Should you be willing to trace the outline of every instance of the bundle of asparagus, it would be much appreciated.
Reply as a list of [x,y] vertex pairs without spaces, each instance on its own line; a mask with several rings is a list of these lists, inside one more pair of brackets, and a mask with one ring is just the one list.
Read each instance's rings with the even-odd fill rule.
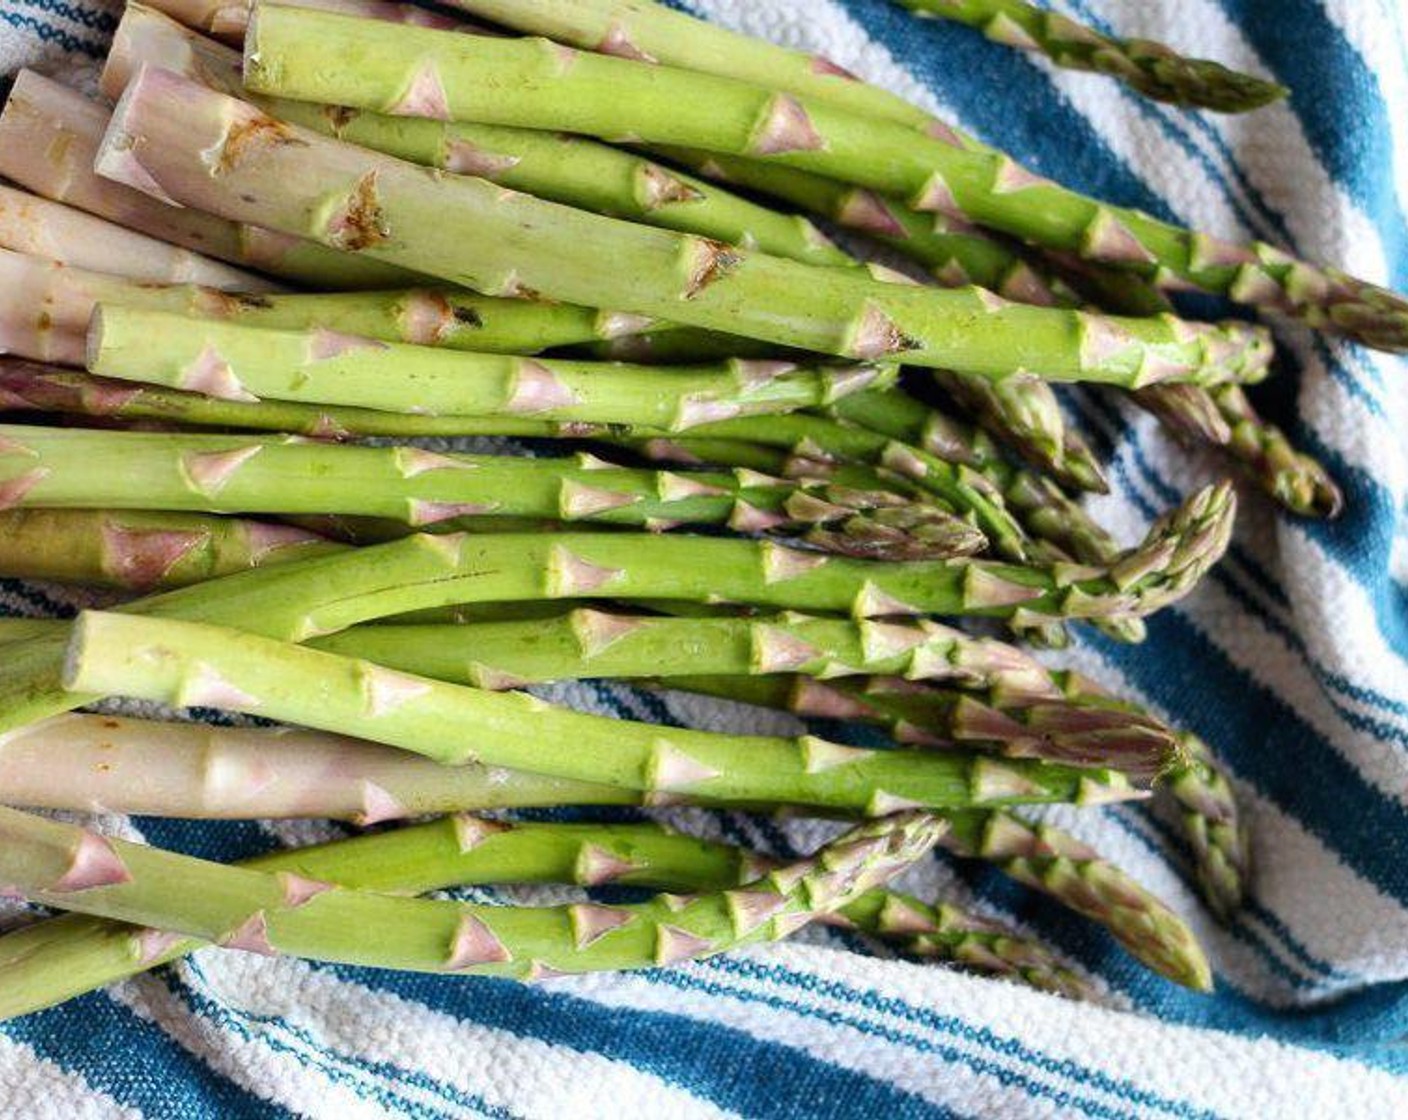
[[[1069,192],[837,67],[634,0],[454,0],[498,30],[382,0],[129,2],[101,80],[112,109],[35,74],[18,75],[1,120],[0,290],[0,471],[0,576],[106,586],[117,599],[72,621],[0,620],[0,804],[213,818],[332,817],[367,825],[445,813],[444,819],[222,867],[1,808],[0,881],[21,898],[74,913],[0,936],[0,1016],[20,1015],[167,962],[203,945],[379,966],[531,978],[674,963],[822,921],[851,928],[913,959],[954,963],[1078,998],[1093,993],[1089,979],[1025,933],[885,885],[939,842],[956,858],[982,861],[1102,927],[1146,966],[1193,989],[1211,986],[1209,964],[1185,922],[1086,843],[1028,814],[1044,804],[1098,807],[1159,793],[1183,821],[1196,881],[1217,916],[1234,914],[1245,890],[1248,846],[1231,785],[1200,739],[955,618],[995,619],[1021,638],[1056,646],[1082,621],[1126,642],[1143,639],[1142,618],[1188,594],[1228,545],[1236,502],[1226,482],[1200,489],[1125,549],[1077,502],[1106,484],[1098,457],[1065,420],[1053,383],[1084,380],[1131,394],[1181,437],[1220,446],[1289,511],[1332,516],[1341,499],[1326,471],[1258,417],[1243,389],[1267,376],[1273,347],[1265,327],[1180,320],[1160,290],[1197,287],[1391,349],[1408,348],[1408,302],[1265,245],[1237,246]],[[1112,74],[1153,97],[1241,112],[1285,91],[1151,43],[1117,41],[1023,3],[904,3],[1069,65]],[[850,832],[790,863],[649,824],[543,825],[500,819],[511,810],[559,805],[707,808],[851,820]],[[820,720],[795,737],[723,734],[573,713],[525,690],[588,677],[691,690]],[[409,897],[458,883],[624,883],[665,892],[642,904],[487,908]],[[256,715],[283,726],[261,730],[68,714],[110,695]],[[913,276],[866,263],[870,241],[910,259]],[[535,441],[486,453],[442,443],[480,435]],[[862,738],[815,734],[840,720],[864,725]]]

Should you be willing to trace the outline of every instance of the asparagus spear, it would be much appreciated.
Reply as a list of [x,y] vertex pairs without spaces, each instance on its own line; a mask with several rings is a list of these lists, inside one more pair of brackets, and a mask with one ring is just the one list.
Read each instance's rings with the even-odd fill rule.
[[[101,302],[232,322],[268,329],[306,329],[315,327],[388,341],[489,353],[525,354],[615,337],[644,329],[665,331],[648,319],[567,305],[487,297],[456,289],[412,289],[380,292],[231,294],[208,287],[154,284],[75,268],[0,248],[0,322],[4,322],[6,350],[27,357],[78,365],[84,361],[86,332],[95,307]],[[673,330],[687,340],[700,332]]]
[[365,436],[392,436],[416,438],[459,436],[514,436],[530,438],[585,438],[607,436],[611,427],[528,418],[435,416],[311,405],[270,400],[254,402],[228,400],[92,376],[0,357],[0,406],[7,410],[70,413],[106,421],[177,423],[188,426],[243,429],[271,432],[292,432],[321,439],[342,439]]
[[17,74],[0,118],[0,174],[39,196],[65,204],[153,238],[264,273],[320,288],[385,288],[410,286],[422,278],[371,260],[357,258],[256,226],[225,221],[199,210],[170,205],[169,201],[96,176],[93,164],[110,113],[103,107],[65,86],[25,69]]
[[[1185,441],[1200,439],[1223,447],[1257,485],[1288,510],[1306,517],[1335,518],[1343,511],[1343,493],[1323,465],[1294,446],[1282,430],[1261,418],[1243,390],[1232,385],[1214,387],[1205,393],[1194,386],[1169,386],[1157,387],[1135,394],[1140,404],[1159,418],[1174,434]],[[1205,420],[1204,401],[1196,396],[1190,405],[1183,389],[1202,395],[1211,406],[1211,417]]]
[[[848,266],[855,263],[804,218],[778,213],[624,151],[578,137],[528,130],[392,117],[271,98],[257,98],[259,106],[281,120],[416,163],[489,179],[506,187],[598,213],[703,236],[818,265]],[[239,52],[202,38],[143,5],[132,3],[125,9],[103,71],[101,86],[105,95],[116,100],[142,64],[173,71],[232,96],[244,97]]]
[[[1342,494],[1326,469],[1317,460],[1293,447],[1282,431],[1262,420],[1244,393],[1215,386],[1204,392],[1195,386],[1161,385],[1134,392],[1134,400],[1164,422],[1180,440],[1200,438],[1221,448],[1268,494],[1290,511],[1306,516],[1335,517],[1343,506]],[[1171,308],[1167,297],[1148,285],[1123,283],[1119,275],[1062,260],[1073,278],[1106,307],[1132,314],[1156,314]]]
[[1211,361],[1239,375],[1258,376],[1270,354],[1266,337],[1251,328],[1190,325],[1177,320],[1112,320],[1070,312],[1007,305],[978,290],[953,292],[875,281],[853,270],[816,268],[731,248],[706,239],[638,226],[510,193],[477,179],[442,176],[282,124],[247,105],[161,71],[144,70],[123,95],[98,158],[100,174],[146,185],[190,205],[232,217],[252,215],[276,228],[417,269],[495,295],[531,290],[547,297],[596,304],[821,352],[865,359],[903,353],[906,362],[1003,377],[1016,368],[1039,368],[1054,378],[1093,378],[1134,385],[1165,379],[1196,380],[1210,373]]
[[42,579],[102,585],[133,591],[185,586],[251,568],[329,553],[340,548],[312,533],[281,524],[173,513],[90,511],[39,509],[7,509],[0,513],[0,577]]
[[789,613],[774,616],[680,618],[603,612],[592,608],[577,608],[556,617],[436,626],[383,624],[361,627],[313,640],[314,647],[363,658],[407,672],[489,688],[518,687],[530,683],[583,677],[638,678],[687,674],[736,675],[800,673],[824,679],[873,673],[894,674],[913,680],[947,680],[969,688],[997,688],[1011,695],[1058,696],[1043,667],[1019,649],[991,639],[971,636],[929,620],[899,621],[844,620]]
[[[1242,907],[1251,871],[1249,824],[1241,814],[1234,789],[1209,746],[1194,734],[1183,731],[1180,736],[1183,760],[1166,774],[1160,790],[1177,804],[1181,825],[1193,851],[1195,876],[1202,895],[1214,914],[1226,922]],[[1100,703],[1125,711],[1131,704],[1112,696],[1095,682],[1077,673],[1066,673],[1055,678],[1064,695],[1090,703]]]
[[23,253],[68,265],[127,276],[135,280],[160,283],[193,282],[228,291],[267,292],[274,287],[268,280],[152,238],[86,213],[6,186],[0,186],[0,247],[8,257]]
[[[30,806],[83,809],[97,803],[114,810],[191,817],[342,817],[368,824],[425,813],[556,804],[627,804],[641,798],[635,791],[474,765],[446,768],[404,752],[312,732],[151,723],[97,716],[72,716],[0,737],[0,787],[5,801]],[[1005,812],[956,814],[954,849],[961,854],[988,859],[1099,922],[1115,919],[1122,936],[1156,964],[1179,959],[1193,938],[1164,907],[1128,883],[1127,876],[1060,831],[1044,825],[1036,839],[1031,826]],[[578,877],[599,878],[605,869],[623,871],[633,862],[601,844],[598,849],[570,859]],[[505,880],[522,874],[522,862],[495,860],[492,865]],[[1050,858],[1060,850],[1068,860],[1081,850],[1074,880]],[[387,858],[385,866],[414,874],[421,865],[416,858]],[[1092,899],[1123,899],[1108,915]],[[874,905],[869,899],[845,913],[854,920]],[[25,941],[0,941],[0,963],[7,959],[6,949]],[[1079,889],[1082,877],[1089,877],[1099,894]],[[925,953],[925,930],[911,950]],[[905,924],[893,919],[889,932],[900,933]],[[1018,852],[1011,838],[1028,837]],[[1159,952],[1143,952],[1145,941]]]
[[[455,7],[516,28],[603,53],[716,75],[791,95],[798,114],[782,99],[793,134],[809,139],[809,131],[826,138],[829,147],[765,153],[769,159],[809,169],[845,168],[831,176],[908,198],[928,208],[999,229],[1034,244],[1076,252],[1090,260],[1140,273],[1167,285],[1192,284],[1243,302],[1299,316],[1316,328],[1339,331],[1369,345],[1391,350],[1408,348],[1408,306],[1400,296],[1331,268],[1312,265],[1265,243],[1237,245],[1082,196],[1036,177],[1006,156],[976,142],[895,95],[854,79],[829,62],[730,31],[645,0],[544,0],[527,5],[513,0],[452,0]],[[686,103],[719,113],[718,85],[690,77]],[[846,118],[848,138],[864,143],[864,155],[854,163],[837,155],[836,118]],[[623,104],[635,105],[621,83],[629,72],[615,69],[613,90]],[[274,21],[288,25],[288,13],[268,6]],[[928,133],[937,143],[914,140],[915,129]],[[889,169],[908,168],[907,175],[881,174]],[[338,103],[338,97],[319,92],[317,99]],[[668,119],[680,118],[673,103]]]
[[667,686],[793,712],[801,717],[866,721],[886,727],[900,744],[945,749],[955,745],[1011,758],[1038,759],[1075,766],[1094,766],[1114,768],[1144,784],[1185,761],[1173,732],[1147,714],[1135,711],[1115,712],[1101,705],[1023,693],[1008,695],[1002,688],[986,691],[938,686],[884,677],[837,681],[779,675],[747,677],[671,673],[668,665],[658,675]]
[[1249,112],[1281,99],[1289,92],[1278,84],[1230,69],[1215,61],[1185,57],[1163,43],[1144,39],[1121,39],[1102,34],[1091,27],[1022,0],[894,0],[919,17],[953,20],[981,31],[989,38],[1005,45],[1042,54],[1058,66],[1110,75],[1153,100],[1229,113]]
[[[1053,307],[1068,289],[1053,287],[1024,260],[966,223],[931,214],[920,214],[870,191],[780,165],[688,149],[662,148],[661,153],[708,176],[783,198],[793,204],[874,238],[925,266],[945,286],[979,285],[1019,302]],[[994,382],[935,370],[936,376],[999,439],[1009,444],[1031,463],[1067,484],[1099,492],[1107,488],[1103,473],[1092,451],[1077,434],[1068,430],[1052,389],[1041,379],[1023,373]],[[1075,306],[1075,298],[1061,301]]]
[[[67,654],[63,683],[71,690],[241,711],[396,746],[450,765],[471,761],[645,791],[652,803],[669,803],[679,795],[736,805],[779,802],[878,816],[900,807],[947,808],[1078,800],[1084,803],[1138,796],[1123,776],[1111,771],[953,754],[855,750],[810,737],[794,740],[669,729],[553,708],[526,694],[489,692],[396,672],[366,662],[210,625],[90,611],[79,616]],[[570,751],[553,751],[552,743],[573,744]]]
[[1007,875],[1056,898],[1069,908],[1107,927],[1131,954],[1160,974],[1197,991],[1212,990],[1211,972],[1203,951],[1187,926],[1163,903],[1081,841],[1046,824],[1030,824],[1011,812],[955,814],[947,818],[952,824],[944,845],[956,853],[994,861]]
[[685,474],[620,468],[588,456],[572,460],[432,453],[409,447],[356,447],[232,436],[194,436],[165,433],[121,433],[0,425],[0,496],[9,506],[309,515],[367,515],[423,526],[469,515],[577,520],[655,528],[686,524],[725,524],[740,530],[803,535],[808,542],[834,551],[899,559],[939,558],[976,552],[986,543],[971,526],[937,509],[920,507],[886,491],[862,491],[839,486],[799,484],[750,472]]
[[[744,850],[679,835],[655,825],[578,825],[505,823],[462,816],[316,846],[267,853],[240,865],[266,872],[283,872],[356,890],[409,895],[457,885],[533,882],[617,883],[673,890],[725,890],[743,883],[763,861]],[[15,1017],[136,975],[203,947],[199,939],[180,939],[155,956],[142,943],[142,931],[71,913],[14,931],[0,941],[0,1020]],[[1088,983],[1059,964],[1046,947],[945,904],[932,906],[912,896],[877,888],[821,920],[839,922],[941,960],[951,960],[1079,999],[1090,995]]]
[[161,311],[105,304],[96,309],[88,335],[88,369],[99,375],[186,389],[234,400],[272,399],[434,415],[526,417],[597,424],[640,424],[669,432],[736,416],[787,411],[830,403],[869,386],[894,383],[896,368],[871,364],[828,368],[798,368],[789,363],[737,361],[721,366],[663,368],[478,354],[367,339],[316,327],[301,331],[262,329],[227,321],[199,320]]
[[[127,605],[126,610],[243,628],[283,640],[303,640],[370,620],[459,604],[561,598],[631,598],[679,601],[734,601],[785,609],[848,612],[857,618],[919,613],[1038,614],[1090,616],[1109,610],[1152,609],[1186,592],[1225,548],[1235,500],[1224,486],[1195,495],[1178,513],[1157,525],[1144,545],[1098,577],[1062,566],[1044,571],[976,561],[886,564],[804,554],[770,543],[629,534],[417,537],[234,576]],[[0,666],[0,731],[91,703],[93,698],[64,691],[59,680],[65,644],[61,638],[39,638],[12,644]]]
[[616,906],[592,903],[536,909],[476,905],[350,890],[292,873],[225,866],[110,838],[73,826],[0,808],[0,874],[28,897],[57,907],[152,927],[143,947],[152,959],[171,947],[173,933],[267,955],[284,954],[367,966],[533,979],[560,974],[664,965],[724,951],[751,941],[781,938],[822,913],[839,909],[892,878],[930,849],[944,828],[938,819],[914,812],[859,826],[811,857],[763,875],[740,889],[695,896],[659,896],[647,903]]
[[[242,42],[252,4],[251,0],[150,0],[150,7],[167,15],[187,26],[235,44]],[[390,2],[383,0],[288,0],[299,6],[339,12],[356,17],[439,28],[449,30],[467,27],[464,21],[411,4]]]
[[[386,117],[275,99],[262,99],[261,107],[289,122],[426,165],[475,174],[534,195],[597,212],[707,236],[808,263],[851,265],[851,257],[827,244],[810,224],[793,216],[784,217],[725,194],[712,187],[611,148],[552,133]],[[1079,438],[1067,432],[1051,388],[1035,377],[1017,375],[992,384],[980,378],[943,375],[996,431],[1036,463],[1085,488],[1105,489],[1098,462]],[[128,4],[102,76],[106,94],[118,97],[140,64],[157,65],[239,97],[242,92],[239,58],[138,4]],[[955,258],[1012,258],[976,234],[922,236],[914,240],[943,257],[945,268],[959,267]],[[1019,263],[989,284],[983,276],[976,281],[1001,292],[1009,279],[1011,291],[1026,294],[1041,281],[1028,266]],[[809,193],[827,195],[835,189],[850,195],[865,193],[788,169],[752,163],[751,167],[817,184]],[[847,200],[830,209],[844,218],[855,210]],[[915,223],[933,222],[914,214]]]

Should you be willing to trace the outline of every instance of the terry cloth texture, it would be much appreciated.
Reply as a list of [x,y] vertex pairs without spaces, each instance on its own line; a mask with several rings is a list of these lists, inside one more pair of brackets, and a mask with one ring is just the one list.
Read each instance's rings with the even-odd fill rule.
[[[1229,764],[1256,829],[1258,872],[1249,908],[1231,929],[1214,924],[1191,891],[1188,857],[1168,819],[1144,807],[1055,815],[1185,914],[1209,949],[1218,977],[1217,995],[1192,995],[1149,975],[1092,926],[982,870],[935,856],[910,883],[1018,924],[1103,986],[1099,1003],[1085,1006],[945,970],[878,958],[840,933],[739,953],[687,967],[526,987],[499,981],[412,977],[207,950],[182,964],[0,1027],[0,1115],[18,1117],[450,1117],[934,1117],[1376,1118],[1408,1116],[1408,699],[1408,538],[1404,534],[1408,371],[1403,362],[1278,324],[1284,361],[1258,402],[1331,467],[1346,489],[1347,513],[1331,526],[1280,517],[1250,492],[1231,554],[1187,603],[1152,620],[1148,645],[1131,649],[1084,635],[1073,658],[1083,670],[1201,733]],[[1230,237],[1258,237],[1408,290],[1408,12],[1399,0],[1055,0],[1054,8],[1121,34],[1156,37],[1288,84],[1290,100],[1244,118],[1201,115],[1151,104],[1102,78],[1064,73],[952,25],[917,21],[886,0],[695,0],[696,14],[822,54],[937,111],[1074,187]],[[1095,504],[1099,515],[1133,540],[1154,515],[1218,471],[1212,458],[1191,457],[1110,394],[1063,394],[1110,463],[1114,492]],[[0,71],[28,65],[86,85],[121,6],[113,0],[0,0]],[[220,859],[341,834],[335,827],[104,819],[103,826],[163,846]],[[722,705],[585,685],[560,694],[591,710],[706,726],[760,727],[757,717]],[[710,833],[782,852],[815,842],[807,826],[701,815],[690,822]],[[58,614],[78,600],[53,588],[6,584],[0,608],[18,614]],[[13,905],[0,919],[15,924],[31,916]]]

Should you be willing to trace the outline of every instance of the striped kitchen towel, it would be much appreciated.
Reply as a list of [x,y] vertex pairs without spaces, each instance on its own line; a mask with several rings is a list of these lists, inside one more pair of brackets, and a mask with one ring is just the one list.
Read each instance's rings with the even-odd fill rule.
[[[506,982],[404,976],[217,951],[0,1028],[0,1117],[650,1117],[1130,1117],[1408,1117],[1408,703],[1407,371],[1404,362],[1277,325],[1284,361],[1262,399],[1267,411],[1330,465],[1347,490],[1347,513],[1333,525],[1292,521],[1250,495],[1232,552],[1190,601],[1153,619],[1149,644],[1135,649],[1086,638],[1073,656],[1085,671],[1196,729],[1228,760],[1256,828],[1259,872],[1250,906],[1231,929],[1208,920],[1190,887],[1188,857],[1166,818],[1142,806],[1060,818],[1125,865],[1187,917],[1208,946],[1220,981],[1215,996],[1192,995],[1148,975],[1099,932],[989,874],[936,858],[918,875],[917,890],[944,893],[1031,931],[1099,985],[1102,998],[1086,1006],[949,971],[874,957],[836,932],[678,968],[525,987]],[[1289,85],[1288,101],[1244,118],[1198,115],[1148,103],[1101,78],[1061,73],[951,25],[917,22],[887,0],[691,0],[696,14],[825,55],[946,115],[1052,177],[1158,215],[1236,237],[1258,237],[1408,290],[1408,10],[1400,0],[1055,0],[1052,7],[1119,33],[1161,38]],[[1106,395],[1066,394],[1111,465],[1114,488],[1097,512],[1132,539],[1150,518],[1218,469],[1171,446],[1147,421]],[[119,0],[0,0],[0,72],[27,64],[83,84],[114,25]],[[317,825],[201,825],[140,818],[104,822],[132,837],[218,859],[334,835]],[[608,688],[569,692],[585,708],[709,726],[740,722],[737,710]],[[807,841],[805,830],[739,817],[701,819],[702,829],[780,851]],[[51,589],[8,585],[0,606],[15,613],[54,613],[74,602]]]

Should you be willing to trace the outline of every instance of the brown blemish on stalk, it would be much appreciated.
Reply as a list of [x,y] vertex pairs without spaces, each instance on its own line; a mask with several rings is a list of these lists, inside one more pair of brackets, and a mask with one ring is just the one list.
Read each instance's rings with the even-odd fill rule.
[[696,251],[683,297],[690,300],[703,292],[709,285],[731,273],[742,261],[742,255],[732,247],[724,243],[705,238],[693,238],[691,244]]
[[388,240],[389,233],[377,190],[377,172],[373,169],[361,177],[349,193],[341,211],[335,214],[329,224],[328,235],[334,246],[347,251],[357,252],[374,247]]
[[232,122],[221,147],[215,170],[217,174],[223,174],[237,168],[245,159],[256,157],[268,150],[285,146],[308,147],[307,142],[297,137],[289,126],[271,117],[258,115]]

